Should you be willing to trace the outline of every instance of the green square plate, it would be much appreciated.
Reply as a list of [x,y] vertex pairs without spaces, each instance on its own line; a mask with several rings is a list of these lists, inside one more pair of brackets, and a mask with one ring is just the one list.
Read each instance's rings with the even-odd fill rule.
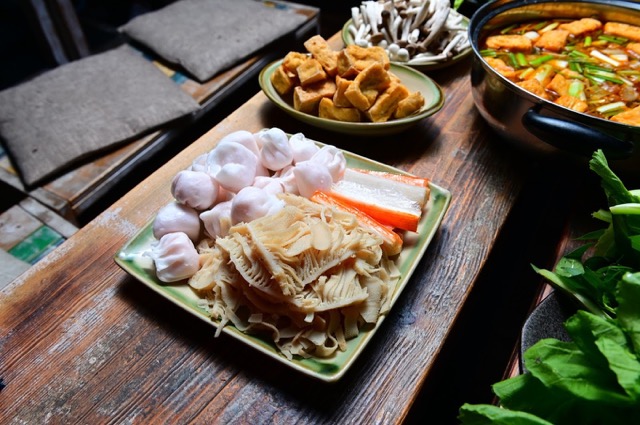
[[[118,265],[131,275],[154,291],[198,318],[218,328],[218,322],[213,320],[198,306],[200,298],[193,292],[187,284],[164,284],[156,278],[153,263],[148,254],[155,239],[152,232],[152,222],[151,221],[115,254],[115,260]],[[313,358],[295,358],[290,360],[278,352],[274,344],[266,338],[243,333],[231,325],[225,326],[222,331],[289,366],[303,373],[327,382],[335,381],[342,377],[363,350],[383,321],[385,316],[381,316],[374,328],[360,333],[357,337],[348,341],[347,350],[327,359]],[[392,297],[392,308],[407,283],[438,229],[451,201],[451,195],[449,191],[435,184],[430,183],[430,197],[416,233],[406,233],[402,252],[398,255],[397,262],[401,275],[396,291]],[[349,167],[376,170],[406,174],[400,170],[348,152],[344,152]]]

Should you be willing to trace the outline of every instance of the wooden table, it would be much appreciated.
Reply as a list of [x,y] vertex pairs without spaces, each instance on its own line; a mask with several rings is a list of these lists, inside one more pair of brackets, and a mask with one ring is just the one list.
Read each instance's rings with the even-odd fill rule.
[[[543,178],[535,161],[499,141],[476,111],[471,95],[468,60],[428,74],[445,89],[446,103],[441,111],[403,134],[375,139],[363,139],[333,134],[298,123],[271,104],[260,92],[62,244],[59,248],[0,293],[0,374],[6,386],[0,393],[0,422],[38,423],[186,423],[399,423],[408,418],[412,409],[437,414],[440,408],[437,396],[432,399],[421,394],[447,393],[455,385],[460,392],[473,383],[474,372],[483,368],[480,352],[489,357],[494,329],[485,327],[487,346],[447,345],[470,337],[457,323],[474,324],[467,329],[494,325],[484,308],[501,293],[490,270],[507,268],[501,261],[518,251],[511,245],[504,246],[502,230],[507,229],[508,237],[530,238],[541,235],[535,222],[523,227],[519,221],[533,217],[527,203],[545,205],[559,197],[563,184],[547,187],[549,177]],[[170,181],[176,173],[188,166],[196,156],[211,149],[222,136],[239,129],[253,131],[276,126],[290,133],[302,132],[309,137],[428,178],[452,192],[453,200],[441,226],[401,297],[367,348],[345,376],[334,384],[324,384],[295,372],[227,336],[213,337],[214,329],[160,297],[119,269],[112,257],[170,198]],[[517,318],[511,317],[502,325],[517,328],[532,298],[528,297]],[[504,304],[516,308],[514,299],[503,299]],[[336,48],[342,45],[336,36],[330,40]],[[458,381],[444,373],[455,369]]]

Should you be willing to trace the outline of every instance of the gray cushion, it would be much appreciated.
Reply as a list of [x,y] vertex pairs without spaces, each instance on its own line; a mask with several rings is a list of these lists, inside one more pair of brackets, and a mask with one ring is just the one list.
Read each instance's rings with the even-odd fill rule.
[[200,108],[199,104],[154,65],[130,47],[122,46],[113,50],[69,63],[47,72],[27,82],[0,92],[0,134],[7,150],[24,183],[28,186],[38,183],[87,157],[140,135]]
[[169,62],[180,65],[195,77],[202,82],[207,80],[263,47],[300,26],[306,21],[305,17],[290,10],[276,8],[260,1],[248,0],[180,0],[157,11],[138,16],[119,29],[132,39],[144,45]]

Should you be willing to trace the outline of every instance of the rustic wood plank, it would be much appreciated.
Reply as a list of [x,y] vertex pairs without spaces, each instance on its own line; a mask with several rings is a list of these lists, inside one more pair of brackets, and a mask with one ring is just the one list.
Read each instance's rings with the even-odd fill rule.
[[[438,354],[490,254],[501,229],[515,203],[529,168],[526,162],[501,145],[473,107],[468,72],[469,62],[461,62],[453,67],[430,75],[445,88],[446,102],[444,109],[403,134],[373,139],[332,134],[294,121],[259,93],[150,176],[43,260],[0,293],[0,370],[7,386],[0,397],[0,416],[37,424],[52,416],[68,423],[122,422],[275,423],[402,423],[426,380]],[[452,204],[435,238],[399,300],[368,347],[349,372],[339,382],[327,385],[292,371],[226,336],[213,338],[213,330],[141,285],[116,266],[112,256],[171,199],[169,188],[172,177],[190,164],[195,157],[211,149],[222,136],[239,129],[252,131],[277,126],[290,133],[302,132],[309,137],[433,179],[453,193]]]

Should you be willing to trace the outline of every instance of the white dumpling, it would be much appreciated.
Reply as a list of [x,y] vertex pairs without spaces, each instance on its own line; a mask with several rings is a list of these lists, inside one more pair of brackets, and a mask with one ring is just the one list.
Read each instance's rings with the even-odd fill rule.
[[279,170],[287,166],[292,164],[293,158],[293,152],[289,142],[287,134],[282,130],[275,127],[263,132],[259,136],[262,141],[262,145],[260,153],[260,160],[263,166],[270,170],[275,171]]
[[196,241],[199,236],[201,226],[197,211],[192,208],[177,202],[171,202],[160,209],[155,217],[152,228],[154,237],[158,239],[169,233],[182,232],[186,234],[191,240]]
[[207,158],[207,164],[208,172],[218,183],[223,188],[231,192],[236,193],[243,188],[251,185],[257,173],[259,162],[257,156],[248,149],[239,143],[225,143],[215,147],[209,154]]
[[225,143],[238,143],[242,145],[247,148],[257,156],[259,156],[260,152],[256,139],[252,133],[248,131],[244,130],[240,130],[230,133],[225,136],[219,141],[218,145]]
[[265,191],[270,194],[276,194],[285,193],[285,187],[283,183],[280,178],[274,177],[258,176],[254,181],[253,186],[261,189]]
[[195,171],[207,172],[207,165],[206,161],[208,153],[205,153],[200,155],[194,159],[190,168],[190,170]]
[[297,185],[293,171],[295,167],[291,165],[282,169],[275,173],[273,177],[277,178],[283,185],[285,193],[295,194],[299,194]]
[[218,198],[219,186],[217,182],[207,173],[200,171],[183,170],[174,177],[171,187],[171,192],[176,200],[181,203],[197,210],[205,210],[211,208]]
[[257,187],[250,186],[243,189],[235,196],[231,202],[231,221],[233,225],[243,222],[249,222],[255,219],[276,213],[285,206],[284,202],[275,196]]
[[174,282],[189,278],[195,274],[199,269],[199,255],[193,243],[185,233],[181,232],[174,232],[162,236],[160,240],[151,247],[151,257],[154,261],[157,278],[164,282]]
[[322,164],[311,161],[304,161],[299,163],[294,167],[293,171],[296,181],[299,193],[302,197],[310,198],[317,190],[327,190],[331,188],[333,181],[331,174],[328,168]]
[[308,160],[320,149],[312,140],[308,139],[301,133],[296,133],[289,138],[289,143],[292,149],[293,155],[293,163],[296,164],[296,163]]
[[219,203],[209,210],[202,212],[199,216],[204,226],[205,230],[210,237],[214,238],[227,236],[229,230],[231,226],[231,201],[228,201]]
[[325,166],[329,171],[335,183],[343,178],[346,167],[346,159],[344,156],[343,152],[334,146],[330,145],[326,145],[313,155],[310,161],[316,162]]

